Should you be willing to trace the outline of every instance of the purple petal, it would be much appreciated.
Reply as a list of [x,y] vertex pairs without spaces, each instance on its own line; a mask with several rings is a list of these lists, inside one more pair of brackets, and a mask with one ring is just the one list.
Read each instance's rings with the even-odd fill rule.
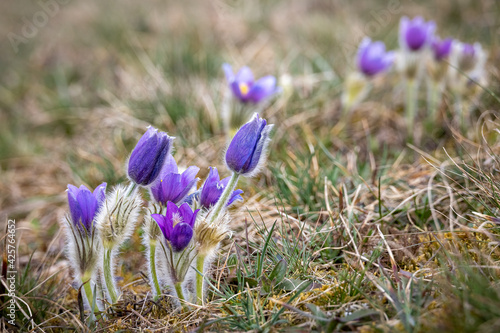
[[174,158],[170,153],[166,158],[163,166],[161,170],[160,175],[165,175],[171,173],[178,173],[178,168],[176,162]]
[[259,140],[256,145],[253,153],[251,157],[247,162],[243,168],[243,170],[246,170],[245,173],[250,173],[257,168],[258,164],[261,159],[262,154],[267,147],[268,139],[271,131],[274,125],[265,126],[261,132]]
[[358,47],[358,49],[356,57],[358,64],[358,66],[366,51],[371,44],[372,42],[370,38],[368,37],[364,37]]
[[67,189],[68,197],[68,204],[70,209],[70,213],[72,221],[75,225],[79,224],[79,221],[81,218],[82,213],[81,212],[80,205],[78,204],[77,197],[79,189],[75,186],[70,184],[68,184],[68,191]]
[[104,182],[95,188],[93,194],[97,202],[98,208],[99,209],[103,203],[105,199],[107,183]]
[[255,169],[260,159],[261,154],[265,148],[268,136],[272,126],[266,126],[266,120],[260,118],[257,113],[256,115],[252,120],[241,127],[232,140],[226,152],[226,162],[229,169],[240,174],[249,174]]
[[232,68],[229,64],[225,63],[222,66],[222,68],[224,72],[226,79],[228,83],[232,83],[233,82],[235,78]]
[[82,185],[76,199],[80,207],[81,211],[81,220],[86,229],[90,230],[96,211],[97,207],[97,201],[91,192],[87,188]]
[[132,152],[128,165],[128,175],[134,182],[140,185],[146,186],[154,182],[158,176],[166,158],[170,151],[172,138],[169,137],[166,133],[157,131],[155,128],[149,127],[145,134],[141,138]]
[[276,78],[270,75],[261,78],[256,81],[251,88],[249,94],[249,99],[255,103],[258,103],[276,93]]
[[475,50],[474,45],[469,44],[467,43],[463,43],[462,53],[464,57],[474,57],[475,53]]
[[193,216],[193,212],[189,205],[190,204],[184,203],[179,207],[179,212],[181,216],[182,220],[182,222],[186,223],[192,226],[194,226],[190,224]]
[[196,184],[199,180],[199,178],[195,178],[186,186],[180,188],[182,189],[177,196],[175,202],[178,203],[182,201],[188,195],[191,190]]
[[177,205],[170,201],[168,201],[167,204],[166,218],[170,225],[171,224],[173,227],[173,219],[175,214],[179,214],[179,210],[177,206]]
[[193,235],[193,230],[191,226],[186,223],[178,223],[173,229],[172,236],[170,240],[171,245],[174,252],[180,252],[187,247],[191,240]]
[[220,178],[218,171],[216,167],[209,167],[209,174],[207,177],[206,181],[208,181],[211,183],[218,182]]
[[359,70],[368,76],[372,76],[377,74],[388,69],[392,65],[394,58],[394,52],[385,52],[385,44],[379,41],[375,42],[368,41],[370,39],[365,39],[360,46],[360,49],[358,53],[358,64]]
[[196,221],[197,216],[200,210],[201,209],[196,209],[193,213],[191,220],[189,224],[194,228]]
[[406,45],[405,42],[405,36],[407,29],[408,31],[408,26],[410,22],[409,18],[407,16],[403,16],[402,18],[401,16],[399,27],[399,41],[400,47],[404,47]]
[[229,182],[231,177],[229,177],[231,176],[227,177],[219,181],[217,185],[218,187],[219,189],[220,187],[221,192],[225,189]]
[[452,46],[453,40],[452,38],[447,38],[443,40],[441,40],[437,37],[432,41],[431,46],[433,51],[434,57],[437,61],[439,61],[446,58],[450,55]]
[[223,189],[219,182],[219,175],[217,169],[210,167],[209,175],[207,177],[202,187],[200,195],[200,205],[208,209],[212,205],[216,203],[222,193]]
[[181,175],[177,173],[178,169],[174,159],[169,157],[166,162],[158,179],[154,183],[151,188],[151,192],[156,201],[164,205],[169,201],[177,203],[187,195],[192,188],[198,181],[194,178],[199,170],[197,167],[190,167]]
[[199,168],[195,166],[189,166],[182,174],[181,185],[184,187],[186,187],[191,184],[193,180],[194,180],[200,169],[201,168]]
[[[245,103],[246,102],[248,102],[249,98],[248,92],[245,95],[241,90],[241,87],[240,82],[236,81],[233,81],[230,85],[230,87],[232,91],[236,98]],[[250,88],[247,90],[250,91]],[[245,84],[247,83],[242,83]]]
[[151,216],[156,222],[160,228],[164,236],[169,241],[172,233],[172,227],[171,222],[168,221],[166,217],[160,214],[152,214]]
[[431,21],[427,22],[421,17],[416,17],[410,21],[405,17],[400,20],[400,44],[406,48],[412,51],[417,51],[421,49],[428,44],[432,40],[435,29],[435,23]]
[[167,175],[162,179],[161,184],[161,195],[158,201],[162,203],[163,205],[169,201],[175,203],[179,194],[182,190],[180,185],[181,179],[181,175],[172,173]]
[[71,195],[76,201],[76,197],[79,191],[79,188],[71,184],[69,184],[67,185],[68,195]]
[[234,203],[236,201],[243,201],[243,197],[240,195],[244,193],[241,189],[238,189],[232,192],[230,199],[227,204],[228,207]]
[[425,44],[427,35],[425,30],[424,30],[419,27],[415,26],[412,26],[408,28],[408,29],[405,36],[405,39],[408,46],[411,50],[418,50],[422,48]]
[[238,72],[235,77],[235,81],[238,82],[243,82],[249,84],[253,83],[254,81],[254,77],[252,72],[249,67],[245,66],[238,71]]
[[364,39],[361,44],[359,48],[358,55],[358,67],[361,72],[368,76],[372,76],[384,70],[385,68],[385,63],[384,59],[385,55],[385,45],[381,42],[372,42],[368,39]]

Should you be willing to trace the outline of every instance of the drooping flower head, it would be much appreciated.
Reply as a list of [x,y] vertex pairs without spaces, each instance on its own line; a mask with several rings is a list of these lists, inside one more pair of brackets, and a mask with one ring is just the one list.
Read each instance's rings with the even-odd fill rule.
[[[209,175],[205,181],[201,190],[200,197],[200,205],[207,209],[216,204],[225,189],[229,183],[230,177],[227,177],[221,180],[218,172],[217,168],[210,167]],[[244,192],[240,189],[236,189],[238,190],[233,191],[231,195],[227,204],[228,207],[236,201],[244,200],[241,195]]]
[[269,141],[269,135],[274,125],[268,125],[265,119],[260,118],[257,112],[252,119],[240,128],[233,138],[226,152],[225,160],[228,167],[231,171],[243,176],[250,177],[256,173],[265,160],[267,148]]
[[450,53],[451,53],[453,40],[452,38],[440,39],[439,37],[435,36],[432,41],[431,44],[431,48],[433,52],[434,59],[437,61],[440,61],[449,57]]
[[68,197],[68,201],[72,223],[79,228],[84,228],[90,233],[94,219],[97,213],[101,207],[105,199],[106,183],[101,183],[92,193],[86,186],[82,185],[78,189],[76,186],[69,184],[67,189]]
[[394,52],[386,52],[385,44],[380,41],[372,42],[370,38],[365,37],[360,44],[357,55],[357,65],[360,72],[369,77],[373,76],[388,69],[393,64],[395,56]]
[[261,78],[255,81],[252,71],[246,66],[241,68],[235,75],[230,65],[226,63],[227,64],[223,64],[223,69],[228,83],[234,96],[244,103],[250,102],[256,104],[278,92],[279,88],[276,87],[276,77],[269,75]]
[[165,215],[157,214],[153,214],[151,215],[160,228],[165,238],[170,244],[174,252],[180,252],[186,248],[190,242],[193,236],[193,229],[195,225],[196,219],[199,209],[193,211],[186,202],[179,207],[172,202],[167,202],[167,210]]
[[178,168],[174,158],[169,153],[162,168],[159,176],[153,184],[151,188],[151,192],[155,200],[164,206],[169,201],[177,204],[178,203],[185,198],[190,191],[200,178],[196,178],[199,168],[195,166],[189,166],[181,175],[178,171]]
[[171,149],[173,137],[169,137],[165,132],[162,132],[150,126],[138,142],[130,157],[128,165],[128,174],[130,179],[139,185],[147,186],[154,182],[158,176],[167,156],[169,155]]
[[400,47],[411,52],[416,52],[421,50],[431,43],[434,33],[436,26],[433,21],[426,22],[422,17],[418,16],[411,20],[406,16],[401,18],[400,22],[399,33],[399,39]]

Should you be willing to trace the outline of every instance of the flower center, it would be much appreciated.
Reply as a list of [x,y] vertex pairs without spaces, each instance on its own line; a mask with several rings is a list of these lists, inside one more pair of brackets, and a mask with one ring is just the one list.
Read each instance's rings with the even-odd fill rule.
[[172,217],[172,221],[174,228],[175,226],[175,225],[182,222],[182,218],[180,214],[178,213],[174,213]]
[[239,84],[239,88],[242,95],[242,96],[246,96],[248,93],[250,89],[248,84],[244,82],[240,82]]

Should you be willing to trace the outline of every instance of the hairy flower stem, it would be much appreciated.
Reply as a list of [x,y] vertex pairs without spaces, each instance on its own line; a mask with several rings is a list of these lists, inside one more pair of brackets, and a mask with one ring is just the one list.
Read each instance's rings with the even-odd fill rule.
[[134,192],[138,185],[136,183],[132,182],[130,182],[130,183],[126,189],[125,192],[125,196],[130,197]]
[[94,294],[92,290],[91,281],[91,274],[87,272],[82,276],[83,287],[89,306],[91,315],[90,316],[91,320],[95,321],[96,319],[94,312],[98,312],[97,305],[95,305],[95,310],[93,307],[94,298]]
[[226,89],[224,92],[222,104],[221,108],[222,112],[224,131],[229,140],[231,137],[230,133],[231,131],[231,121],[232,117],[231,106],[231,96],[230,89]]
[[175,288],[177,295],[178,299],[179,299],[184,310],[189,310],[188,306],[185,304],[185,300],[182,289],[181,282],[176,282],[175,284]]
[[429,83],[428,90],[428,108],[429,112],[428,116],[428,120],[433,123],[437,120],[437,116],[441,98],[441,87],[439,83],[433,81]]
[[458,125],[463,134],[464,133],[466,132],[465,121],[466,118],[465,115],[467,111],[463,104],[462,97],[460,93],[456,93],[455,96],[455,101],[454,105],[457,122]]
[[103,263],[103,270],[105,282],[110,298],[111,304],[115,304],[118,298],[118,294],[114,283],[114,279],[112,269],[112,249],[110,248],[106,248],[104,252]]
[[415,117],[417,106],[417,83],[415,79],[408,79],[406,86],[406,103],[405,108],[406,118],[406,122],[408,134],[410,134],[411,130]]
[[203,305],[204,299],[204,292],[203,288],[204,282],[204,271],[205,255],[203,255],[199,254],[196,261],[196,269],[202,274],[197,274],[196,279],[196,288],[197,304],[202,305]]
[[[227,204],[237,184],[239,178],[239,174],[233,172],[233,173],[228,183],[221,196],[214,207],[210,214],[208,218],[208,225],[212,224],[219,216],[223,210],[227,207]],[[203,304],[204,293],[203,289],[204,279],[204,269],[205,255],[199,254],[197,258],[196,269],[201,273],[196,275],[196,290],[197,300],[198,304]]]
[[161,294],[161,290],[159,284],[156,271],[155,257],[156,245],[156,241],[152,240],[150,240],[150,266],[153,283],[156,294],[154,297],[155,302],[159,298]]
[[228,183],[221,196],[215,205],[210,214],[208,222],[209,225],[213,223],[217,219],[221,213],[227,206],[227,204],[230,199],[231,195],[235,188],[237,184],[240,175],[234,172],[233,173]]

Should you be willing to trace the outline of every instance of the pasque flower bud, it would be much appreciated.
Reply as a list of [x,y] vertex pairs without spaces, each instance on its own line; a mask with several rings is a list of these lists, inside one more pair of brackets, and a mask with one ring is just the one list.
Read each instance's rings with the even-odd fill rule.
[[164,163],[166,158],[169,154],[171,149],[173,137],[169,137],[166,132],[161,132],[150,126],[146,132],[141,138],[132,152],[128,164],[128,175],[130,179],[138,185],[147,186],[154,182],[157,178]]
[[233,138],[226,152],[225,160],[229,169],[239,175],[250,177],[258,172],[259,168],[265,161],[267,154],[267,148],[269,141],[269,135],[274,125],[268,125],[265,119],[260,118],[257,112],[252,119],[240,128]]

